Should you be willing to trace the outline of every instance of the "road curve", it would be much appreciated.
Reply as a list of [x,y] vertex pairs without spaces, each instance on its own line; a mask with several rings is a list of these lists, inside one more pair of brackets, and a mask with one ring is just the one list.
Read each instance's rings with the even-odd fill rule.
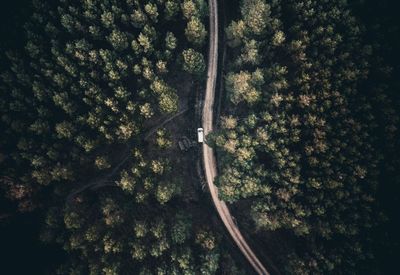
[[[214,184],[214,180],[217,174],[215,155],[213,149],[204,142],[202,147],[203,153],[203,158],[206,181],[215,207],[220,217],[231,236],[248,261],[253,267],[255,271],[259,274],[265,275],[269,274],[266,269],[259,260],[249,246],[240,232],[233,220],[229,210],[225,202],[220,200],[218,196],[218,189]],[[217,0],[209,0],[209,48],[208,65],[207,80],[204,104],[203,108],[202,121],[205,136],[212,132],[213,128],[213,108],[215,93],[218,59],[218,25]]]

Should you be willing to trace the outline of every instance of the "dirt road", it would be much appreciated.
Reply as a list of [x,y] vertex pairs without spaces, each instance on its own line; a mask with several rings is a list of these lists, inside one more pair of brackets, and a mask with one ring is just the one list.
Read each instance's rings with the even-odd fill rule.
[[[213,149],[203,142],[203,158],[206,180],[214,205],[220,217],[228,231],[239,248],[257,273],[265,275],[269,274],[266,269],[259,260],[249,246],[240,232],[233,220],[229,210],[225,202],[221,201],[218,197],[218,192],[217,188],[214,184],[214,180],[217,174],[216,162]],[[205,136],[213,131],[213,108],[215,92],[218,58],[218,25],[217,0],[209,0],[209,23],[210,27],[209,34],[210,39],[209,44],[208,69],[207,76],[207,82],[203,112],[202,122]]]

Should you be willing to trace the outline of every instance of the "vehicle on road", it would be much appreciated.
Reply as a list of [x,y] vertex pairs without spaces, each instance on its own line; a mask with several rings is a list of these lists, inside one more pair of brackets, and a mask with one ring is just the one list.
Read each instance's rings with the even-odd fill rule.
[[197,129],[198,141],[199,143],[203,143],[204,141],[204,132],[203,128],[199,128]]

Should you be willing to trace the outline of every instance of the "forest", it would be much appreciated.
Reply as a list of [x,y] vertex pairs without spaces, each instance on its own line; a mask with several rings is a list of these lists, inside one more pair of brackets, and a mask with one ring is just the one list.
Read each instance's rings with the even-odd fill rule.
[[[13,230],[29,243],[29,235],[55,250],[60,259],[51,263],[51,252],[42,256],[50,259],[41,270],[30,270],[23,253],[4,267],[6,274],[118,274],[253,274],[251,268],[235,246],[217,215],[201,175],[201,147],[192,146],[184,152],[178,149],[178,141],[188,137],[194,141],[206,78],[209,34],[209,3],[205,0],[18,0],[24,8],[1,16],[0,69],[0,229],[16,217],[24,217],[24,227],[3,232],[4,238]],[[220,22],[218,106],[215,131],[206,137],[206,144],[216,150],[219,176],[215,180],[221,200],[227,202],[239,227],[262,262],[282,274],[392,274],[400,246],[398,212],[400,177],[399,93],[400,33],[395,6],[388,0],[228,0],[218,2]]]
[[[242,0],[240,7],[226,27],[226,39],[228,55],[224,78],[224,111],[219,121],[220,129],[211,136],[211,143],[217,148],[221,173],[217,179],[221,198],[235,205],[245,215],[250,213],[251,219],[247,219],[248,230],[260,239],[278,238],[281,242],[272,251],[280,250],[276,259],[286,274],[379,274],[388,260],[384,258],[399,248],[387,229],[395,219],[393,207],[397,208],[399,185],[399,129],[398,63],[387,58],[396,56],[394,45],[389,45],[386,37],[398,36],[398,27],[386,28],[382,19],[362,24],[368,11],[363,0],[350,4],[345,1],[286,1]],[[264,247],[274,245],[265,240]],[[382,250],[392,251],[382,256]]]
[[[179,111],[182,92],[176,83],[198,80],[205,69],[204,50],[207,34],[205,22],[207,17],[207,3],[202,0],[172,0],[144,1],[132,0],[32,1],[31,14],[22,28],[23,36],[20,47],[5,48],[1,56],[0,113],[0,178],[2,195],[14,203],[11,210],[22,213],[37,211],[43,216],[40,238],[43,242],[54,243],[68,253],[64,263],[48,274],[214,274],[217,269],[235,273],[236,265],[224,246],[220,246],[221,234],[205,221],[204,212],[194,210],[197,206],[184,192],[187,188],[184,175],[174,172],[175,160],[170,158],[172,142],[166,129],[159,129],[152,141],[144,141],[144,135],[154,123]],[[85,189],[80,186],[96,187]]]

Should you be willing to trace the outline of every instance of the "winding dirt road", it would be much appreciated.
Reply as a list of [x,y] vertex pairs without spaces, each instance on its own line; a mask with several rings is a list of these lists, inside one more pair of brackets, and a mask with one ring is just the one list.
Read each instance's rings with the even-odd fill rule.
[[[218,196],[218,189],[214,184],[214,180],[217,174],[216,163],[213,149],[203,142],[203,158],[206,180],[214,205],[220,217],[231,236],[241,251],[257,273],[265,275],[269,274],[265,267],[262,264],[251,249],[240,232],[233,220],[229,210],[225,202],[220,200]],[[209,0],[209,23],[210,27],[209,34],[209,51],[208,62],[207,83],[203,111],[202,122],[205,136],[213,131],[213,108],[215,93],[218,59],[218,25],[217,0]]]

